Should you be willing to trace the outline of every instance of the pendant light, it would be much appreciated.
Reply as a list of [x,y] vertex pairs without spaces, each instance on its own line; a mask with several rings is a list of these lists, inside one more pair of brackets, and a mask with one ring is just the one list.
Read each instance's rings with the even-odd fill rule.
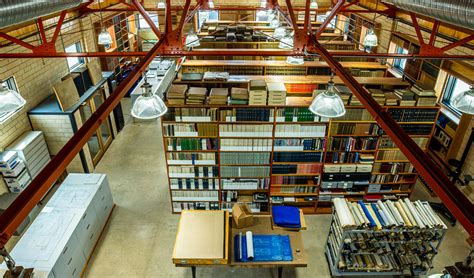
[[185,44],[188,47],[193,47],[200,46],[200,42],[198,37],[196,33],[195,33],[193,29],[191,29],[186,37]]
[[160,0],[157,5],[157,8],[160,9],[164,9],[166,8],[166,4],[165,4],[164,0]]
[[293,35],[292,37],[291,33],[287,32],[285,36],[280,40],[279,47],[281,49],[293,49],[294,44]]
[[286,32],[286,28],[281,26],[280,26],[276,28],[275,28],[274,32],[273,37],[277,39],[281,39],[285,36]]
[[276,18],[276,13],[273,11],[275,10],[271,10],[271,9],[267,11],[268,19],[268,21],[271,21]]
[[310,9],[318,9],[318,5],[316,0],[312,0],[310,4]]
[[300,65],[304,64],[304,58],[302,57],[292,56],[288,56],[286,60],[286,63],[293,65]]
[[280,26],[280,23],[278,19],[276,18],[275,18],[271,20],[270,25],[271,28],[276,28]]
[[134,103],[132,108],[131,115],[135,118],[145,120],[151,120],[156,119],[162,116],[166,113],[168,109],[162,99],[157,95],[152,93],[152,85],[148,83],[145,76],[145,81],[142,85],[143,94],[136,99]]
[[267,0],[261,0],[260,3],[260,7],[262,8],[266,8],[267,6]]
[[210,9],[214,9],[214,5],[213,0],[209,0],[208,2],[208,6]]
[[378,44],[378,39],[376,34],[375,34],[373,29],[370,29],[366,35],[364,39],[364,40],[363,44],[365,48],[367,48],[371,49],[372,47],[376,47]]
[[25,99],[19,94],[15,91],[10,89],[2,82],[1,81],[0,90],[0,114],[3,114],[15,111],[21,109],[26,103]]
[[343,116],[346,112],[344,104],[340,96],[335,92],[334,87],[334,83],[332,80],[333,77],[331,75],[331,79],[328,83],[328,89],[322,93],[316,96],[309,107],[309,110],[313,113],[319,116],[329,118],[335,118]]
[[455,108],[464,113],[470,114],[474,114],[474,88],[472,85],[469,90],[463,92],[457,96],[453,99],[452,104]]
[[[100,11],[100,22],[102,29],[102,30],[98,36],[98,44],[101,45],[108,45],[112,44],[112,38],[110,34],[103,26],[103,22],[102,11]],[[99,9],[101,9],[101,6],[99,1]]]

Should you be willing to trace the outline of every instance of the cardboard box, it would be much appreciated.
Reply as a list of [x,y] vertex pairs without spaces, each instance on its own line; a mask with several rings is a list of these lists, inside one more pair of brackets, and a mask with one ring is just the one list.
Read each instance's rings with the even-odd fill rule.
[[248,227],[253,225],[254,221],[253,215],[249,207],[245,204],[235,204],[232,209],[232,216],[234,220],[236,226],[235,227],[240,229],[241,228]]

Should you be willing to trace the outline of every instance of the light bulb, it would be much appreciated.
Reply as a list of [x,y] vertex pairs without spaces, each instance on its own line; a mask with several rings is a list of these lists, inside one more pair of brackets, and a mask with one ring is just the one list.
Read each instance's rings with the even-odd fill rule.
[[318,9],[318,5],[316,1],[317,0],[312,0],[310,4],[310,9]]
[[143,94],[136,99],[133,105],[131,113],[134,118],[146,120],[151,120],[156,119],[162,116],[166,113],[168,109],[162,99],[157,95],[152,93],[152,85],[145,80],[145,82],[142,86]]
[[465,91],[458,95],[453,99],[452,104],[455,108],[464,113],[470,114],[474,114],[474,89],[472,86],[469,90]]
[[309,110],[313,113],[319,116],[329,118],[334,118],[343,116],[346,112],[344,104],[341,98],[334,90],[334,82],[330,81],[328,84],[328,89],[322,93],[316,96],[309,107]]
[[166,5],[164,1],[162,0],[160,0],[157,5],[157,8],[160,9],[165,9],[166,7]]
[[5,84],[1,84],[0,87],[0,114],[2,114],[12,112],[22,108],[26,103],[25,99],[15,91],[8,88]]
[[364,39],[363,45],[367,48],[376,47],[378,44],[378,40],[377,36],[374,32],[373,29],[370,29],[366,35]]
[[103,29],[99,35],[98,38],[98,44],[103,45],[108,45],[112,44],[112,38],[108,31],[105,29]]

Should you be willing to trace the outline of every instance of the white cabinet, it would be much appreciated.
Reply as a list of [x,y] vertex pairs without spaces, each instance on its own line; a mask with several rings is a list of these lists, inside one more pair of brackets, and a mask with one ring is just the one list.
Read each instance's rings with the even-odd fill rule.
[[[28,268],[32,268],[42,273],[41,277],[79,277],[95,245],[113,207],[113,200],[106,175],[100,174],[70,174],[58,189],[53,196],[10,253],[18,265]],[[5,269],[7,267],[2,263],[1,268]]]

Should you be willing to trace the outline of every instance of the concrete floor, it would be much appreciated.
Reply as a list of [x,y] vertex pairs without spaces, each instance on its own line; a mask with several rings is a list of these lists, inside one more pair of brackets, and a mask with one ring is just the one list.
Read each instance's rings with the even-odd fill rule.
[[[171,210],[160,125],[159,122],[140,124],[129,122],[112,144],[100,163],[96,172],[107,174],[109,179],[116,207],[84,274],[85,277],[191,277],[190,268],[176,268],[172,263],[171,258],[179,216],[171,214]],[[323,250],[330,222],[330,215],[305,216],[309,230],[302,232],[307,254],[310,259],[307,268],[291,269],[284,270],[284,277],[329,277],[329,271]],[[455,227],[448,230],[447,235],[435,260],[433,273],[441,271],[444,266],[462,260],[468,252],[468,246],[465,242],[467,235],[462,229]],[[276,270],[265,269],[198,268],[198,277],[277,277]],[[419,186],[413,195],[414,199],[429,199],[428,195],[422,186]]]

